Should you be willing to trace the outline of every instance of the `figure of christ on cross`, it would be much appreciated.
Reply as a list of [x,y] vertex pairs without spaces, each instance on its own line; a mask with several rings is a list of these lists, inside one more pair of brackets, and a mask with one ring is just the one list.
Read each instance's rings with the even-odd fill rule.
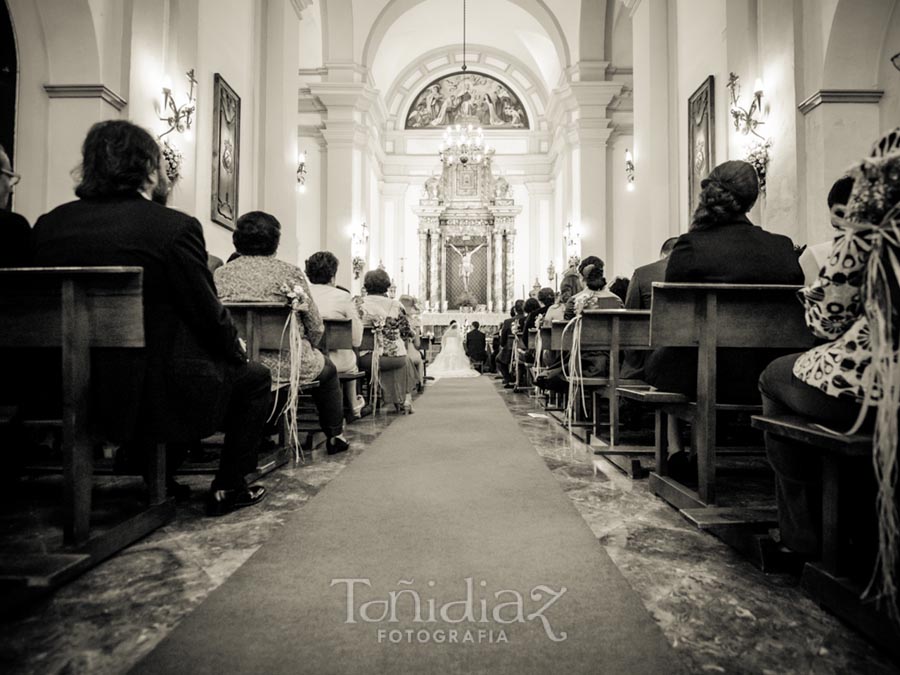
[[486,244],[483,243],[471,250],[466,249],[465,254],[451,243],[447,244],[461,257],[460,270],[460,275],[465,290],[468,294],[468,282],[474,270],[472,259],[473,255]]

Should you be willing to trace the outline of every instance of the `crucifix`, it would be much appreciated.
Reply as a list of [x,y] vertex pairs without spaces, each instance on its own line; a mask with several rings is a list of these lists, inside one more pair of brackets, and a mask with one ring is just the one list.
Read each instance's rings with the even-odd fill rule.
[[462,280],[465,291],[468,292],[468,282],[474,270],[472,262],[472,256],[486,244],[483,243],[473,249],[466,249],[465,254],[451,243],[448,242],[448,246],[454,250],[461,257],[460,270],[460,276]]

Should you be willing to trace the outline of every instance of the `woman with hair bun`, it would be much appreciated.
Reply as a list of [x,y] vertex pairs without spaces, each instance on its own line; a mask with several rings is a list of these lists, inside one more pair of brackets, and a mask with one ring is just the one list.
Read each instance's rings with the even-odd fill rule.
[[[751,222],[746,215],[756,202],[759,192],[758,178],[753,165],[738,160],[721,163],[701,183],[701,194],[688,232],[678,239],[668,261],[665,278],[667,282],[714,283],[802,284],[803,274],[790,237],[764,231]],[[759,403],[757,384],[760,373],[770,361],[783,353],[775,350],[720,348],[718,352],[717,397],[722,402]],[[652,352],[646,361],[645,374],[648,382],[661,390],[680,392],[694,398],[696,393],[697,352],[690,348],[660,348]],[[675,421],[670,417],[669,445],[681,457],[672,456],[676,474],[688,459],[681,450],[682,446]]]

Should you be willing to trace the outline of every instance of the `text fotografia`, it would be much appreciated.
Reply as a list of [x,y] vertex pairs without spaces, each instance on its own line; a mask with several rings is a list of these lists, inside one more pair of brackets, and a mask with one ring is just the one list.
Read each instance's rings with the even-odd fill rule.
[[[466,577],[465,582],[465,598],[443,603],[410,587],[415,580],[398,580],[398,590],[387,591],[386,597],[365,598],[365,589],[372,587],[369,578],[346,578],[332,579],[330,586],[344,585],[346,601],[345,623],[425,624],[420,628],[404,630],[394,629],[379,629],[377,635],[379,642],[399,642],[497,643],[508,642],[503,629],[434,629],[436,624],[493,624],[506,625],[539,622],[550,640],[557,642],[566,640],[567,632],[554,630],[547,611],[566,593],[566,586],[557,590],[545,585],[536,585],[526,595],[515,590],[504,589],[491,592],[487,590],[487,581],[481,581],[476,585],[472,577]],[[426,585],[432,589],[438,584],[430,579]]]

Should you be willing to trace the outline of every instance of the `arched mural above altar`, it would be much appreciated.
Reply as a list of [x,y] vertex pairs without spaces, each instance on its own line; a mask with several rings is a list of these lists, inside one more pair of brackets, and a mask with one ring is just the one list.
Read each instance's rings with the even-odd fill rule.
[[440,78],[427,85],[413,102],[406,119],[405,129],[441,128],[453,124],[474,124],[486,129],[529,129],[529,122],[525,109],[520,100],[503,82],[489,75],[478,73],[463,73],[457,72]]

